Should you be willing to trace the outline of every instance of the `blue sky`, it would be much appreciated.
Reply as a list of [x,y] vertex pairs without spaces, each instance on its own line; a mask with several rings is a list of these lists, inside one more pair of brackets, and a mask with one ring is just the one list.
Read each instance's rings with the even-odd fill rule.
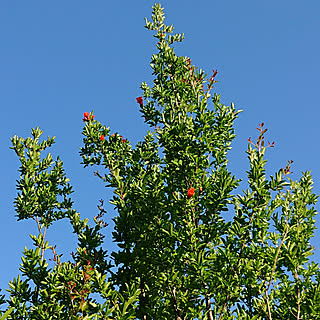
[[[97,119],[134,143],[141,139],[148,128],[142,121],[135,98],[141,95],[140,85],[141,81],[151,81],[150,57],[155,50],[155,40],[150,32],[144,28],[144,16],[150,17],[153,2],[145,0],[135,1],[74,1],[19,1],[0,1],[0,99],[2,122],[0,129],[1,165],[3,169],[0,190],[1,219],[0,238],[2,253],[0,268],[0,288],[7,288],[8,281],[18,275],[21,253],[25,246],[31,247],[30,233],[36,234],[35,224],[30,221],[16,221],[13,202],[16,195],[15,182],[18,177],[18,160],[14,152],[9,148],[12,135],[29,136],[31,128],[38,126],[44,131],[44,136],[56,136],[56,143],[51,150],[54,156],[60,155],[75,191],[73,195],[75,207],[83,216],[91,219],[97,212],[98,199],[104,199],[107,204],[111,194],[93,174],[93,168],[83,169],[79,155],[79,148],[82,144],[83,112],[93,110]],[[301,171],[312,170],[315,193],[320,194],[319,142],[320,128],[319,124],[320,22],[319,18],[320,4],[318,0],[301,1],[277,0],[264,1],[248,0],[210,1],[162,1],[168,24],[175,24],[175,31],[185,33],[185,40],[175,48],[178,54],[190,57],[195,65],[211,73],[213,69],[218,69],[216,92],[221,94],[223,104],[234,102],[237,108],[244,110],[235,124],[237,136],[230,154],[230,168],[237,177],[245,179],[248,163],[245,152],[248,137],[257,137],[257,124],[263,122],[269,130],[265,139],[275,142],[275,147],[267,150],[267,173],[271,174],[286,165],[287,160],[293,160],[291,179],[299,179]],[[48,240],[53,244],[57,243],[57,253],[64,253],[64,258],[69,259],[71,251],[75,251],[76,241],[67,223],[60,222],[48,231]],[[316,260],[320,261],[320,235],[318,229],[313,243],[317,248]],[[106,231],[106,245],[111,248],[111,226]],[[108,214],[105,220],[110,221],[115,213],[111,206],[107,206]],[[320,222],[319,216],[316,222],[319,228]]]

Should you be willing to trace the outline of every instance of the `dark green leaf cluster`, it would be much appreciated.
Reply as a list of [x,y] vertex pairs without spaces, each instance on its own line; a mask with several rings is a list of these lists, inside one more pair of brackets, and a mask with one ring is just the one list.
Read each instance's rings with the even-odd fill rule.
[[[38,219],[39,223],[47,227],[54,221],[64,218],[72,206],[72,202],[68,196],[72,193],[72,188],[68,182],[63,169],[63,163],[59,158],[54,162],[50,153],[41,161],[41,153],[54,143],[54,138],[50,138],[40,143],[39,139],[42,133],[40,128],[32,129],[32,137],[25,139],[15,136],[11,139],[13,145],[12,149],[14,149],[20,160],[21,166],[19,170],[21,174],[20,178],[17,182],[17,190],[20,191],[15,201],[15,205],[18,215],[18,220],[26,219],[30,218],[34,219]],[[52,167],[50,172],[47,170]]]

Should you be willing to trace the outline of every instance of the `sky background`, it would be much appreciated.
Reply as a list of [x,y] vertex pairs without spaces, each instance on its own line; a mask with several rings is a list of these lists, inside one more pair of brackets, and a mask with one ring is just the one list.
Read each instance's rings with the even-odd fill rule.
[[[54,158],[59,154],[74,188],[74,208],[91,221],[97,213],[98,199],[109,200],[112,194],[93,173],[93,168],[82,168],[79,152],[82,142],[83,112],[94,110],[95,118],[110,127],[112,132],[118,132],[134,144],[142,139],[148,128],[142,120],[135,98],[141,95],[140,82],[152,82],[150,59],[155,50],[156,39],[144,27],[144,17],[151,17],[152,1],[87,1],[81,0],[59,1],[5,1],[0,1],[0,102],[2,118],[0,129],[1,164],[2,172],[0,191],[1,218],[0,229],[1,260],[0,267],[0,288],[8,288],[8,282],[18,275],[22,252],[25,246],[32,247],[29,235],[37,233],[34,221],[16,221],[13,202],[16,195],[15,185],[18,178],[19,161],[13,150],[9,149],[13,135],[29,137],[31,128],[39,126],[44,132],[44,137],[56,135],[56,143],[51,149]],[[214,91],[220,94],[222,102],[228,105],[233,101],[238,109],[243,109],[235,125],[237,137],[232,146],[229,167],[238,178],[245,179],[248,166],[246,153],[248,137],[257,138],[257,125],[263,121],[268,129],[266,140],[275,141],[275,147],[267,150],[267,173],[271,175],[293,159],[291,179],[299,179],[302,171],[312,170],[315,193],[320,194],[319,140],[320,44],[319,40],[320,20],[320,0],[297,1],[293,0],[271,0],[267,1],[247,0],[212,1],[168,0],[160,2],[165,9],[168,24],[174,24],[176,32],[183,32],[186,40],[176,46],[176,53],[192,58],[192,63],[211,74],[213,68],[219,71]],[[64,253],[63,259],[69,259],[76,246],[76,239],[69,224],[62,221],[50,228],[47,234],[49,242],[57,245],[57,253]],[[313,242],[317,249],[314,259],[319,262],[320,234],[318,229]],[[105,231],[107,248],[115,248],[111,238],[112,224]],[[105,219],[110,222],[115,213],[111,205],[106,205],[108,213]],[[317,216],[318,228],[320,220]]]

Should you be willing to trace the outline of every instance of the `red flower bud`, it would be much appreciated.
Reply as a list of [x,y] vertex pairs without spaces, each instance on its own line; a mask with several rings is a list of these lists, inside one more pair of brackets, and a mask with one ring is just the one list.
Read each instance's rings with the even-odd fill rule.
[[143,98],[141,97],[137,97],[136,100],[138,104],[140,104],[141,107],[143,104]]
[[102,141],[105,139],[104,135],[101,135],[100,138],[101,142]]
[[195,192],[195,188],[189,188],[188,191],[187,195],[187,199],[189,199],[193,196]]
[[83,121],[88,121],[89,119],[89,112],[84,112],[83,117],[84,115]]
[[84,115],[83,121],[85,122],[86,121],[93,120],[95,116],[93,114],[90,118],[90,116],[89,112],[84,112],[83,117]]

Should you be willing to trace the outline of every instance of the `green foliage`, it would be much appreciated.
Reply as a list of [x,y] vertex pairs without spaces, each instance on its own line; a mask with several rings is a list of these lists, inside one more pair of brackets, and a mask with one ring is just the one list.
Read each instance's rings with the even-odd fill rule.
[[[3,315],[3,319],[132,319],[133,317],[139,290],[132,285],[127,285],[124,291],[126,295],[127,300],[114,288],[114,284],[109,281],[110,275],[110,261],[108,261],[107,253],[101,246],[103,242],[103,237],[100,231],[106,226],[102,219],[104,208],[100,206],[100,213],[94,218],[95,226],[88,226],[88,219],[82,220],[79,214],[72,207],[72,201],[68,196],[73,192],[66,177],[60,160],[54,161],[49,153],[46,158],[41,159],[41,153],[54,142],[53,138],[38,142],[42,133],[38,128],[32,131],[32,138],[23,139],[15,136],[12,140],[13,146],[21,162],[20,172],[21,176],[17,183],[18,195],[15,202],[18,220],[31,218],[37,223],[39,235],[29,235],[33,241],[34,248],[24,250],[20,270],[22,274],[10,282],[8,291],[11,298],[6,302],[3,295],[0,302],[8,304],[8,310]],[[55,249],[45,239],[48,228],[53,222],[64,218],[68,218],[78,239],[77,253],[72,253],[73,262],[62,262]],[[46,250],[52,251],[54,266],[50,268],[45,255]],[[97,294],[104,303],[99,303],[93,294]]]
[[[19,276],[9,283],[10,297],[4,319],[207,319],[320,319],[320,266],[310,259],[314,249],[309,244],[314,233],[317,197],[312,191],[312,180],[310,172],[304,172],[299,182],[289,179],[291,161],[272,176],[267,178],[265,152],[272,144],[264,145],[265,128],[263,123],[258,126],[259,136],[254,143],[250,138],[247,152],[250,166],[247,173],[248,189],[236,195],[240,181],[228,170],[228,153],[235,135],[233,125],[241,110],[221,104],[219,94],[211,95],[217,71],[209,77],[201,70],[192,65],[190,58],[177,56],[172,45],[183,40],[183,34],[173,34],[173,26],[165,26],[163,10],[157,3],[153,8],[152,21],[146,20],[146,28],[154,32],[157,43],[157,53],[152,56],[151,62],[154,78],[152,87],[142,82],[143,97],[137,98],[142,115],[150,129],[136,147],[117,133],[111,135],[109,128],[95,120],[92,113],[84,114],[83,145],[80,152],[84,166],[99,165],[102,169],[95,174],[114,192],[111,202],[117,210],[113,238],[120,249],[109,257],[102,247],[103,237],[100,231],[105,225],[102,219],[104,211],[102,202],[93,228],[73,209],[70,195],[72,191],[60,160],[53,161],[51,154],[42,159],[40,154],[55,141],[52,137],[40,142],[41,130],[32,130],[32,138],[12,138],[13,147],[21,162],[18,195],[15,202],[18,220],[31,218],[38,224],[39,236],[31,235],[35,249],[24,249]],[[78,247],[72,262],[62,262],[54,247],[45,241],[46,231],[53,222],[63,218],[68,218],[78,239]],[[44,254],[47,250],[52,251],[55,264],[50,268]],[[100,300],[95,299],[92,294],[99,294]],[[0,302],[5,302],[5,298],[0,296]]]

